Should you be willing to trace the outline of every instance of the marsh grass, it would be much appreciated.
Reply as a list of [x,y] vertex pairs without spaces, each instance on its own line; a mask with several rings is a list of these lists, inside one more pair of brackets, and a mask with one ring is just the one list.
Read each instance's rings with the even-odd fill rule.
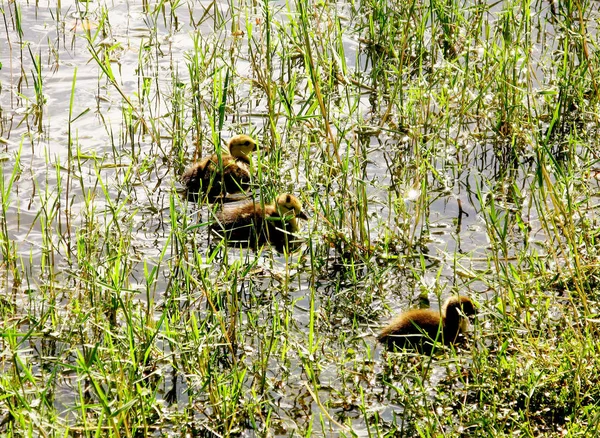
[[[597,4],[590,2],[503,1],[492,3],[445,1],[314,3],[310,2],[116,3],[75,2],[47,5],[0,1],[4,25],[0,49],[1,245],[3,294],[0,300],[0,430],[3,435],[216,436],[595,436],[598,432],[598,325],[600,310],[598,252],[598,163]],[[232,135],[245,132],[261,144],[253,159],[252,198],[269,203],[280,193],[296,193],[312,217],[301,232],[305,242],[296,253],[279,253],[272,248],[231,248],[208,231],[219,205],[191,204],[178,195],[178,178],[185,168],[208,154],[219,153]],[[430,356],[387,352],[374,341],[378,331],[392,314],[424,303],[436,309],[448,294],[471,294],[481,311],[464,341]]]

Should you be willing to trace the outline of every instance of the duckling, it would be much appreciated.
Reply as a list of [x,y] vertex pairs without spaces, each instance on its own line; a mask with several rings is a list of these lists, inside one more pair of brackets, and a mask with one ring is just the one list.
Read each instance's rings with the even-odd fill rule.
[[451,296],[445,303],[441,312],[425,309],[417,309],[404,312],[391,321],[376,338],[390,349],[397,348],[413,347],[424,352],[431,352],[435,340],[447,344],[455,343],[459,333],[466,332],[468,325],[468,318],[476,313],[474,305],[470,298],[463,296]]
[[262,206],[253,200],[236,205],[225,206],[216,215],[217,222],[212,225],[212,229],[226,238],[232,244],[238,244],[255,248],[270,242],[279,252],[295,250],[300,242],[293,235],[299,231],[297,219],[308,219],[299,200],[292,194],[283,194],[278,196],[275,203]]
[[228,151],[223,151],[220,158],[222,168],[219,162],[219,156],[215,154],[202,160],[191,167],[182,175],[181,180],[186,187],[187,198],[191,201],[198,201],[200,193],[205,193],[209,202],[214,201],[218,196],[223,196],[227,193],[235,193],[244,191],[248,188],[250,180],[249,155],[258,148],[255,141],[247,135],[242,134],[232,137],[228,144]]

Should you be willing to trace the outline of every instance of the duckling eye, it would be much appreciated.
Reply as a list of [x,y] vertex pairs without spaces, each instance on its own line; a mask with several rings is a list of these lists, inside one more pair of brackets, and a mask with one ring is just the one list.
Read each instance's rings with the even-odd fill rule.
[[290,195],[287,195],[286,199],[286,203],[289,204],[291,203],[291,200]]

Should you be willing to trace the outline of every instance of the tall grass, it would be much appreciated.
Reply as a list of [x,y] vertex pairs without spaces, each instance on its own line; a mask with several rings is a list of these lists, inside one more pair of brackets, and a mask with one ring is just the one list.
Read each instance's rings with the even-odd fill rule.
[[[592,436],[597,433],[598,350],[597,181],[597,4],[511,0],[487,4],[466,1],[318,3],[298,2],[216,2],[204,5],[76,3],[76,17],[40,4],[0,3],[4,24],[0,50],[1,218],[0,378],[0,431],[6,435],[133,435],[388,436]],[[221,152],[230,136],[241,132],[253,135],[261,149],[252,157],[252,199],[266,204],[282,193],[295,193],[312,217],[300,234],[306,241],[297,252],[279,253],[272,248],[230,248],[208,230],[220,205],[192,204],[177,194],[183,169],[207,155]],[[383,351],[374,336],[391,315],[417,305],[437,308],[447,295],[470,294],[481,309],[465,341],[431,356]],[[69,48],[37,35],[46,27],[73,41]]]

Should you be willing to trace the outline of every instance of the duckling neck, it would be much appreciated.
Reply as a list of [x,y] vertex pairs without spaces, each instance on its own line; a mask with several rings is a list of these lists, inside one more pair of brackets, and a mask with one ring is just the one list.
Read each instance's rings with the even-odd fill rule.
[[246,154],[241,150],[237,149],[232,149],[234,150],[229,151],[229,154],[238,160],[242,161],[248,164],[250,163],[250,159],[248,155]]
[[297,220],[292,211],[283,212],[278,207],[277,212],[278,216],[285,222],[287,231],[293,233],[299,232],[299,228]]
[[299,231],[299,228],[297,223],[297,219],[294,217],[287,221],[287,223],[289,227],[289,231],[293,233],[295,233]]
[[446,309],[446,313],[443,317],[443,323],[445,332],[452,336],[456,336],[463,326],[463,317],[459,314],[458,309],[454,306],[450,306]]

